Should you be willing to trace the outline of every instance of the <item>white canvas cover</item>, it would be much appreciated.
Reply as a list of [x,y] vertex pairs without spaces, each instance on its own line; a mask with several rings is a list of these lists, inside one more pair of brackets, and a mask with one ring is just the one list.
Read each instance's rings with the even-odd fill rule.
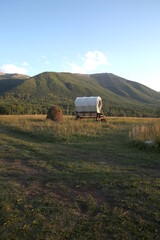
[[75,100],[75,111],[78,112],[94,112],[99,113],[101,112],[102,104],[102,99],[98,96],[92,96],[90,97],[77,97]]

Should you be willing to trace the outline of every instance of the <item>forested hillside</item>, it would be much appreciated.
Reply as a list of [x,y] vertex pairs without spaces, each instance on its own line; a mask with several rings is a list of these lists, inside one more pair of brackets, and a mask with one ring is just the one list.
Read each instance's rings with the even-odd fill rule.
[[130,81],[109,73],[95,74],[88,75],[86,74],[59,73],[55,72],[45,72],[30,78],[28,76],[6,75],[6,79],[2,74],[0,77],[1,113],[46,113],[48,108],[52,105],[57,105],[61,107],[65,113],[74,114],[74,101],[77,96],[101,96],[103,100],[103,110],[106,115],[131,116],[159,116],[160,94],[157,92],[143,85],[136,82]]

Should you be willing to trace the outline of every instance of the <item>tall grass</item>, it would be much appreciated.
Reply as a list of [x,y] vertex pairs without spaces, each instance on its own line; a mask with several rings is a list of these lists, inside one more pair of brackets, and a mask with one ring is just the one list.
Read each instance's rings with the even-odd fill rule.
[[98,136],[104,129],[104,124],[90,120],[77,120],[77,121],[72,117],[65,117],[63,122],[58,123],[51,121],[47,120],[46,122],[45,118],[46,117],[42,115],[22,116],[15,116],[12,115],[8,116],[0,116],[0,124],[3,126],[8,127],[13,131],[15,131],[27,134],[41,138],[42,138],[49,141],[54,140],[69,140],[77,138],[81,139],[81,138]]
[[129,133],[129,138],[138,145],[140,145],[146,141],[151,140],[153,143],[154,147],[158,148],[160,151],[160,121],[158,118],[157,120],[152,122],[152,123],[141,124],[136,126],[133,126]]

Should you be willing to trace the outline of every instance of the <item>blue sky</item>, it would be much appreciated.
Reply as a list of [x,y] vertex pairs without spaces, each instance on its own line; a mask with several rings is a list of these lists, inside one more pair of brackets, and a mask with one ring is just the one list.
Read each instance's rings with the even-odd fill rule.
[[160,1],[158,0],[22,0],[0,0],[1,13],[0,18],[0,72],[16,72],[23,73],[32,76],[45,71],[93,73],[102,72],[109,72],[131,80],[139,82],[160,92]]

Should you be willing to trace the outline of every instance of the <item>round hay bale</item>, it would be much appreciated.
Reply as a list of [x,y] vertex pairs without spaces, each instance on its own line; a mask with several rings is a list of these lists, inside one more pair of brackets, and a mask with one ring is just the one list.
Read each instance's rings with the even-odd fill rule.
[[58,122],[61,121],[63,121],[63,115],[62,111],[59,107],[55,106],[51,106],[48,111],[47,115],[46,120],[50,119],[50,120]]

